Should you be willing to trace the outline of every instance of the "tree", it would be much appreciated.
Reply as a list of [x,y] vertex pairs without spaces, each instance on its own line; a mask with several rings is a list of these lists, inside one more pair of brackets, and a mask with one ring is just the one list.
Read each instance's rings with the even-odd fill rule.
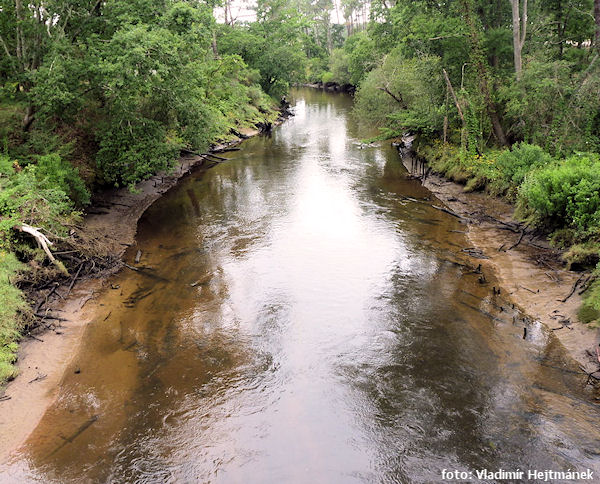
[[600,51],[600,0],[594,0],[594,18],[596,25],[596,33],[594,43],[595,46],[599,53]]
[[528,4],[527,0],[523,0],[522,9],[522,17],[520,11],[520,0],[510,0],[512,8],[513,43],[514,53],[514,64],[517,80],[521,79],[522,67],[522,52],[525,42],[527,31],[528,11]]

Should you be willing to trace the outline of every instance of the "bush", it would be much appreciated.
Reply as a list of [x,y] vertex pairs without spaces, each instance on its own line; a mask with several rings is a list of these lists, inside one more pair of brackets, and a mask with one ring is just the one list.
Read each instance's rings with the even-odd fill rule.
[[23,223],[42,227],[56,234],[65,234],[65,225],[77,214],[73,212],[73,203],[63,189],[51,185],[46,177],[38,178],[37,173],[37,166],[32,165],[22,168],[4,156],[0,156],[0,245],[6,248],[12,245],[14,234],[14,226]]
[[64,160],[58,154],[51,154],[40,157],[36,167],[35,174],[41,185],[47,188],[57,188],[65,192],[76,205],[83,206],[89,204],[90,200],[90,193],[78,172],[70,163]]
[[332,80],[336,82],[341,85],[351,84],[351,75],[349,71],[349,59],[347,53],[342,49],[334,49],[331,54],[330,61],[330,65],[332,76]]
[[334,80],[334,76],[332,72],[328,71],[322,74],[321,81],[326,84],[327,83],[331,82]]
[[522,184],[527,173],[533,169],[547,166],[553,162],[552,156],[538,146],[523,143],[513,146],[512,150],[503,151],[496,157],[496,165],[498,172],[498,178],[492,182],[492,191],[498,195],[506,195],[511,199],[515,199],[518,186]]
[[518,193],[518,214],[539,227],[550,229],[566,227],[574,229],[578,237],[583,239],[599,235],[600,223],[600,161],[597,155],[589,154],[585,155],[581,154],[569,157],[564,162],[551,164],[543,168],[534,171],[527,176]]

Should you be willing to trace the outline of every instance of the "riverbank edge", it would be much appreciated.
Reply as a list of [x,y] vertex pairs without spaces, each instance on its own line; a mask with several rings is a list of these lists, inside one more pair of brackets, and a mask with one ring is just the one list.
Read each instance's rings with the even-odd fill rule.
[[[582,303],[581,295],[572,290],[581,273],[566,270],[560,260],[560,252],[550,247],[546,239],[532,241],[506,228],[519,224],[514,215],[514,207],[503,200],[481,192],[464,192],[464,186],[430,171],[426,163],[416,159],[410,145],[410,140],[403,140],[397,148],[402,162],[412,178],[418,178],[424,187],[443,203],[450,213],[457,216],[466,226],[465,234],[471,244],[485,255],[486,259],[477,260],[477,264],[481,263],[483,272],[490,271],[509,294],[511,299],[523,312],[534,320],[542,323],[560,342],[570,357],[577,362],[582,372],[582,376],[600,369],[595,352],[600,344],[600,329],[591,328],[579,320],[578,311]],[[401,146],[409,146],[404,151]]]
[[[101,239],[107,248],[110,255],[119,261],[112,267],[78,280],[65,300],[55,296],[48,306],[51,313],[60,315],[61,320],[51,329],[47,329],[26,337],[20,343],[16,365],[19,374],[4,386],[0,403],[0,463],[5,463],[20,448],[37,425],[47,409],[55,400],[66,370],[79,349],[86,327],[94,319],[96,298],[106,289],[110,277],[125,268],[123,257],[127,249],[135,243],[139,221],[148,208],[166,192],[195,170],[204,167],[209,168],[224,160],[219,161],[203,154],[188,154],[180,157],[176,168],[171,172],[158,174],[136,185],[135,192],[126,187],[107,190],[95,195],[91,212],[84,217],[83,230],[88,236]],[[241,144],[245,140],[265,133],[263,129],[246,128],[239,131],[236,138],[213,147],[209,153],[222,153]],[[285,108],[273,126],[280,126],[293,114]],[[55,293],[68,288],[68,280],[54,291]],[[93,211],[99,207],[101,211]]]
[[354,97],[357,87],[351,84],[340,84],[336,82],[319,82],[315,83],[306,83],[298,84],[298,87],[303,87],[326,91],[326,92],[343,93],[348,94]]

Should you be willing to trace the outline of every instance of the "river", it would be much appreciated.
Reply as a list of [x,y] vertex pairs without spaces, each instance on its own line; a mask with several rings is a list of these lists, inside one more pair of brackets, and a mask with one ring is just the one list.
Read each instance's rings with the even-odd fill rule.
[[483,285],[474,269],[479,261],[460,251],[468,245],[460,220],[433,207],[437,202],[418,181],[408,179],[400,158],[387,141],[364,147],[359,141],[373,133],[351,118],[352,98],[302,88],[291,93],[296,115],[267,136],[249,139],[222,164],[195,172],[155,203],[140,220],[137,244],[126,254],[131,265],[138,249],[145,272],[123,270],[100,296],[98,315],[87,328],[82,344],[62,381],[59,395],[25,444],[2,469],[2,481],[60,483],[101,482],[345,483],[358,482],[440,482],[443,470],[593,470],[600,474],[600,413],[576,368],[552,334],[536,322],[524,322],[505,295],[492,295],[493,276]]

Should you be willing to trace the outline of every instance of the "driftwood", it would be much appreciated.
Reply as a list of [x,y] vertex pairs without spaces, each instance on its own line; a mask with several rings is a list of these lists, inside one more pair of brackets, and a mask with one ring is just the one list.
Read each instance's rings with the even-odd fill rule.
[[50,319],[60,321],[68,321],[68,319],[48,314],[38,313],[34,313],[35,316],[44,319]]
[[126,264],[122,264],[129,269],[144,275],[153,279],[158,280],[164,282],[170,282],[170,280],[168,279],[153,273],[149,270],[145,268],[138,268],[125,263]]
[[213,158],[222,161],[226,161],[229,159],[222,157],[218,156],[211,153],[202,153],[191,150],[184,148],[180,150],[182,153],[186,153],[202,157],[206,159],[207,158]]
[[62,448],[71,443],[80,435],[86,430],[94,423],[98,420],[99,416],[98,415],[94,415],[81,425],[74,433],[67,437],[60,436],[64,441],[47,456],[51,457],[61,450]]
[[578,291],[578,295],[582,295],[583,294],[591,287],[592,283],[596,280],[595,276],[591,275],[584,281],[584,282],[580,284],[580,291]]
[[42,381],[47,378],[47,374],[38,374],[36,377],[28,382],[30,384],[37,381]]
[[481,259],[489,259],[489,257],[484,254],[481,250],[473,247],[468,247],[470,248],[465,248],[461,249],[461,252],[463,252],[474,258]]
[[444,207],[437,206],[435,205],[430,205],[434,208],[441,211],[451,215],[457,218],[462,219],[463,219],[463,217],[452,211]]
[[84,264],[82,262],[79,266],[77,271],[70,284],[66,293],[64,297],[68,297],[82,269]]
[[211,153],[201,153],[201,156],[210,157],[211,157],[220,161],[228,161],[228,158],[218,156]]
[[539,289],[537,292],[530,289],[524,286],[520,285],[518,286],[522,288],[523,289],[524,289],[533,294],[535,294],[539,293]]
[[523,229],[521,232],[521,234],[517,242],[508,248],[507,251],[509,251],[517,247],[521,242],[522,241],[525,234],[525,230]]
[[240,151],[241,149],[242,148],[234,147],[224,147],[218,149],[212,150],[212,153],[218,153],[229,152]]
[[575,292],[577,287],[585,275],[586,274],[582,274],[573,285],[571,290],[567,296],[561,300],[559,300],[560,302],[565,303]]
[[52,263],[62,272],[66,275],[70,275],[69,274],[65,267],[58,261],[56,259],[50,250],[49,247],[54,245],[44,234],[40,232],[40,229],[23,223],[14,227],[15,230],[23,232],[33,236],[36,241],[38,245],[46,254]]

